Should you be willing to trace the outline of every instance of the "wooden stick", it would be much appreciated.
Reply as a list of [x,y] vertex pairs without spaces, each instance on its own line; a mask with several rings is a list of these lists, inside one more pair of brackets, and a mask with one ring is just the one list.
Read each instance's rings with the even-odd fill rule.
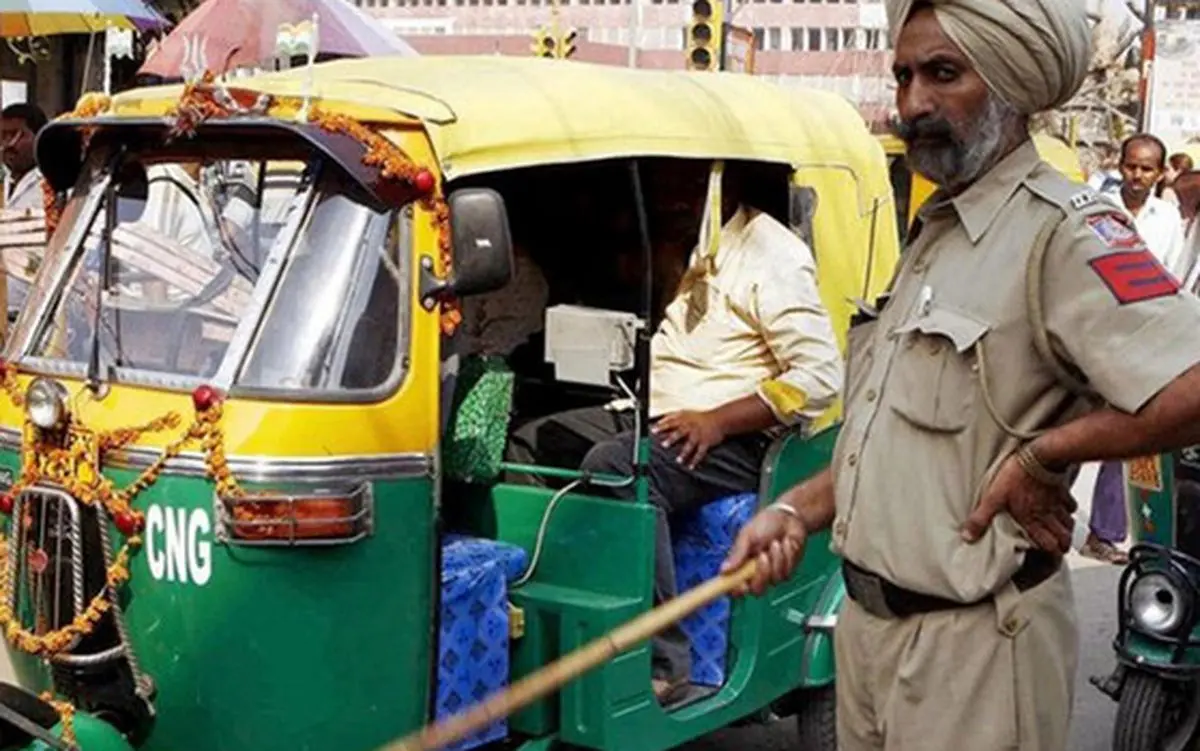
[[495,694],[474,707],[381,748],[380,751],[435,751],[483,729],[553,692],[578,677],[670,627],[697,610],[734,591],[753,577],[757,570],[757,561],[751,561],[732,574],[712,579],[595,640]]

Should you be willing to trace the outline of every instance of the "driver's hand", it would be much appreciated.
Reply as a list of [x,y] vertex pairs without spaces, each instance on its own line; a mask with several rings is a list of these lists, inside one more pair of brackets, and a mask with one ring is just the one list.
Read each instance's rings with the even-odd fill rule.
[[807,538],[807,531],[799,519],[783,511],[769,507],[760,511],[741,531],[721,568],[721,574],[733,573],[750,561],[756,560],[758,564],[757,572],[749,582],[738,589],[734,594],[739,597],[747,594],[762,595],[769,586],[781,583],[789,579],[802,557]]

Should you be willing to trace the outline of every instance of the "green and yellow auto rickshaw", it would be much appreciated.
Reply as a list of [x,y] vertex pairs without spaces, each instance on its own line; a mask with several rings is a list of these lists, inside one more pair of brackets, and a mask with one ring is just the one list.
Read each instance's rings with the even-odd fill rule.
[[[210,80],[91,99],[44,131],[37,148],[49,195],[70,193],[61,209],[48,212],[53,232],[33,290],[9,340],[0,382],[0,509],[6,517],[0,619],[20,686],[0,686],[0,747],[222,751],[333,749],[365,751],[474,702],[651,608],[654,513],[645,500],[645,478],[586,477],[573,468],[507,467],[494,449],[512,423],[550,405],[606,402],[624,382],[645,409],[652,266],[641,174],[665,158],[737,162],[779,176],[773,209],[811,242],[821,290],[843,347],[854,300],[881,293],[898,258],[896,227],[883,151],[849,103],[827,93],[788,91],[748,76],[635,71],[567,62],[489,57],[347,60],[222,84]],[[803,749],[834,751],[832,631],[845,590],[824,538],[814,541],[793,580],[760,599],[716,603],[685,623],[695,654],[692,691],[677,705],[660,707],[651,692],[649,647],[644,644],[455,748],[505,744],[530,751],[558,746],[629,751],[672,748],[730,724],[778,715],[799,717]],[[603,278],[577,243],[591,230],[562,225],[557,194],[598,194],[593,176],[615,175],[605,196],[630,207],[638,240],[634,302],[609,316],[631,335],[599,367],[613,377],[592,384],[558,359],[547,376],[550,328],[542,354],[506,369],[475,368],[454,357],[460,302],[508,283],[518,233],[547,264],[553,298],[560,272],[583,285]],[[839,418],[834,408],[821,421],[778,437],[767,456],[758,492],[718,501],[676,530],[681,589],[713,576],[739,526],[760,506],[828,462]],[[643,483],[639,504],[607,499],[605,482]],[[549,488],[508,481],[513,469],[550,478]],[[544,205],[522,197],[536,183]]]

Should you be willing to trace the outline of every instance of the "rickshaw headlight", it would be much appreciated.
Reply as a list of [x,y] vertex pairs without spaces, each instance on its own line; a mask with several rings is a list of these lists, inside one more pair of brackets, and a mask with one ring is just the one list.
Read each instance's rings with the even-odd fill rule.
[[26,410],[31,423],[44,430],[50,430],[62,425],[68,415],[68,392],[63,385],[55,381],[38,377],[30,386],[26,393]]
[[1187,608],[1186,595],[1169,577],[1161,573],[1150,573],[1135,581],[1129,591],[1129,609],[1137,625],[1147,631],[1157,634],[1166,635],[1174,632],[1182,625]]

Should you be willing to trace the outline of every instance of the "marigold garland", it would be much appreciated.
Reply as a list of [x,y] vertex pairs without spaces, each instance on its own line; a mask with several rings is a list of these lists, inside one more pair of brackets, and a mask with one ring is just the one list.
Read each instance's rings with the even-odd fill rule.
[[62,741],[68,745],[73,747],[77,745],[77,741],[74,726],[74,719],[75,709],[73,705],[68,702],[55,700],[52,694],[46,692],[41,695],[41,699],[50,705],[59,713],[63,729],[62,734]]
[[[106,585],[69,625],[38,635],[22,627],[11,609],[13,579],[6,560],[0,561],[0,626],[9,642],[24,652],[47,658],[70,648],[78,638],[88,635],[112,605],[108,595],[129,580],[129,559],[142,542],[140,534],[145,522],[143,514],[132,507],[133,500],[158,479],[169,460],[179,455],[187,445],[197,443],[202,447],[208,472],[222,497],[243,498],[249,495],[240,485],[229,468],[224,449],[221,396],[210,387],[202,387],[193,394],[195,412],[193,421],[131,484],[119,489],[100,470],[103,454],[130,446],[146,435],[178,428],[183,418],[173,411],[142,425],[97,433],[77,424],[67,425],[64,445],[54,445],[40,438],[40,432],[27,422],[24,429],[22,471],[3,501],[8,513],[14,510],[16,497],[39,484],[57,485],[83,505],[102,507],[126,539],[106,573]],[[0,387],[16,405],[24,401],[15,384],[14,370],[0,365]]]
[[[74,110],[59,117],[55,120],[72,119],[87,119],[107,112],[111,106],[111,97],[97,92],[89,92],[81,97]],[[45,227],[47,240],[51,238],[61,220],[62,208],[59,204],[57,195],[47,179],[43,177],[40,183],[42,192]],[[82,152],[86,150],[95,131],[95,127],[84,127],[82,131]]]
[[[450,227],[450,212],[440,188],[431,172],[414,162],[393,142],[365,125],[345,115],[326,112],[315,106],[309,113],[309,120],[328,132],[344,134],[364,146],[363,164],[378,168],[382,177],[407,183],[424,193],[420,203],[433,219],[443,273],[449,275],[452,268],[453,256]],[[453,335],[461,322],[461,306],[457,300],[445,299],[442,303],[441,325],[444,334]]]

